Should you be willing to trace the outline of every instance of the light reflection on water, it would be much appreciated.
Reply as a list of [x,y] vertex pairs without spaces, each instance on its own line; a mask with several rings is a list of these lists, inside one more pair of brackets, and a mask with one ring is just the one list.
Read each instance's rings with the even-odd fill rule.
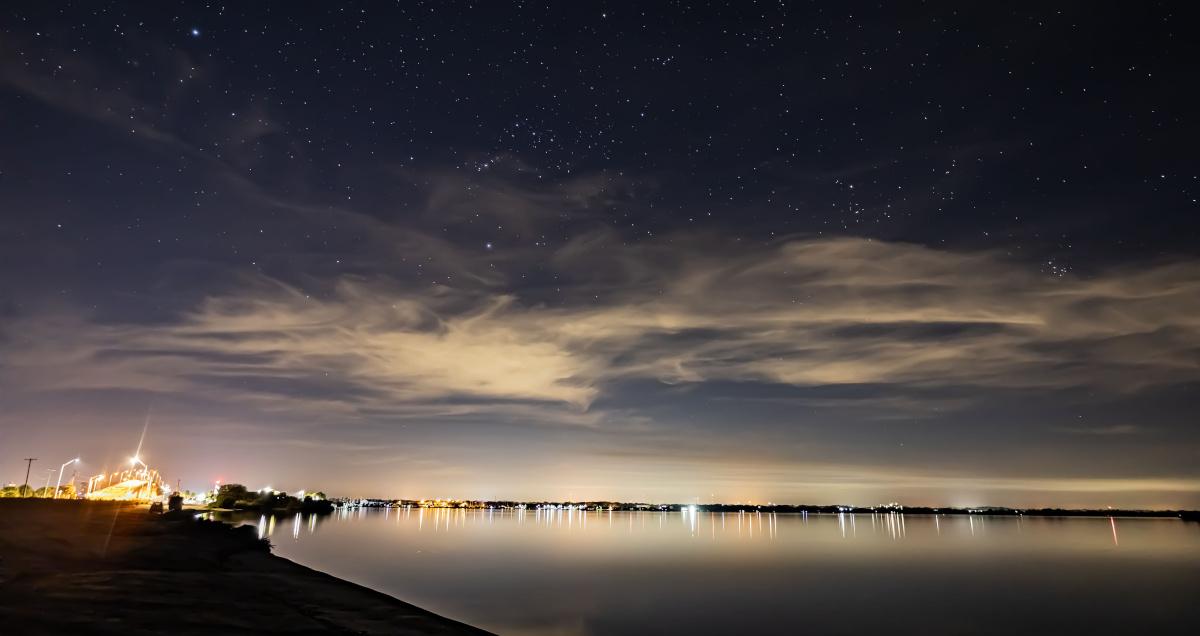
[[284,557],[385,592],[428,609],[502,634],[741,633],[757,628],[793,632],[797,624],[814,633],[860,633],[878,628],[921,633],[1010,634],[1018,624],[1022,633],[1122,633],[1195,624],[1200,615],[1193,601],[1200,593],[1200,524],[1167,519],[917,516],[894,513],[817,515],[747,512],[641,512],[395,508],[340,510],[329,516],[267,516],[249,519]]

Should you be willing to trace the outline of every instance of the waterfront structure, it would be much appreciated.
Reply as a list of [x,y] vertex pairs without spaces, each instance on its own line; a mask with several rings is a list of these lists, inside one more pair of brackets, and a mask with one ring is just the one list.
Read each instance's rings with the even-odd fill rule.
[[133,466],[128,469],[107,474],[99,474],[88,480],[85,498],[95,500],[146,501],[162,498],[164,492],[164,486],[158,471],[149,467],[138,459],[134,457]]

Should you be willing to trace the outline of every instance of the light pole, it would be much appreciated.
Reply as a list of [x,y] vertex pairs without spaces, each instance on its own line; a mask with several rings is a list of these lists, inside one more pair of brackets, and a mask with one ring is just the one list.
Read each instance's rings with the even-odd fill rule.
[[77,457],[73,459],[63,463],[59,470],[58,477],[56,480],[56,489],[53,497],[57,500],[62,476],[65,470],[66,466],[73,463],[78,464],[81,458]]
[[148,465],[143,462],[138,455],[134,455],[131,459],[131,464],[140,464],[143,468],[143,475],[145,480],[145,484],[143,487],[148,494],[152,492],[150,481],[151,481]]
[[49,481],[50,477],[55,473],[55,469],[47,469],[47,474],[46,483],[43,489],[43,498],[47,496]]
[[27,471],[24,484],[22,487],[21,495],[24,497],[33,496],[29,488],[29,476],[31,468],[32,461],[36,461],[38,458],[25,458],[25,461],[27,461]]

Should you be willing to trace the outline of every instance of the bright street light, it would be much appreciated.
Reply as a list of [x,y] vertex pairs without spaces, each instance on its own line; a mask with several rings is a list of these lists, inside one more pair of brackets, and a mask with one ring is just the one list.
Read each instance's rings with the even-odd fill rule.
[[73,459],[63,463],[59,470],[58,477],[56,481],[56,488],[54,492],[54,498],[57,499],[58,498],[59,488],[62,476],[66,466],[73,463],[78,464],[81,458],[77,457]]

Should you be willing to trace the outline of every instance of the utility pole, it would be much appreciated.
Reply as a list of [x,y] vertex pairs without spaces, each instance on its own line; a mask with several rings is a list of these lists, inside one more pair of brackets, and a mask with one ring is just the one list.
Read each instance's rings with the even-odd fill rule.
[[48,492],[49,480],[51,476],[53,476],[56,470],[51,468],[47,470],[47,476],[46,483],[43,490],[43,497],[47,497],[49,490]]
[[30,471],[32,462],[37,460],[37,458],[24,458],[27,462],[27,472],[24,485],[22,491],[23,497],[29,490],[29,485],[28,487]]

